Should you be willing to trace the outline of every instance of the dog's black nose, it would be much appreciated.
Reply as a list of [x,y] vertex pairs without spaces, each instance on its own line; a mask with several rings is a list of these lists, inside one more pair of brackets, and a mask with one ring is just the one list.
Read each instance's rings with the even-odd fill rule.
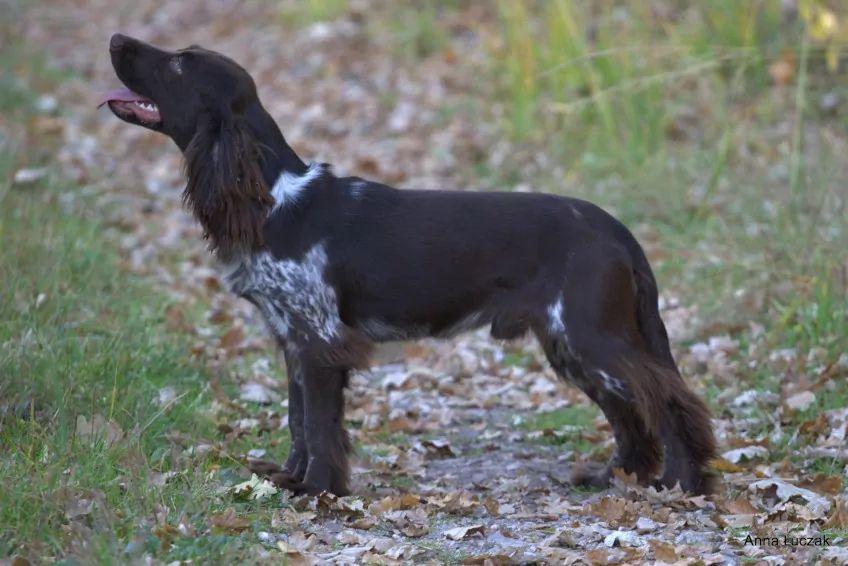
[[119,33],[115,33],[111,38],[110,43],[110,51],[115,51],[119,50],[127,43],[130,38]]

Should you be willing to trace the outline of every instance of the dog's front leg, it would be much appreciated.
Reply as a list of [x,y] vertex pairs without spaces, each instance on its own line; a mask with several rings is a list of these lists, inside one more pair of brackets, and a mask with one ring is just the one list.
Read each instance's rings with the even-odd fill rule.
[[266,477],[277,485],[298,494],[304,493],[317,494],[325,490],[341,496],[349,493],[348,485],[349,471],[348,456],[351,450],[350,442],[343,425],[344,399],[344,388],[347,382],[348,370],[326,365],[322,360],[303,356],[287,349],[286,357],[289,374],[289,425],[292,437],[292,447],[288,458],[283,467],[266,461],[256,460],[250,462],[250,469],[256,473]]
[[295,481],[302,481],[305,474],[308,462],[308,454],[306,443],[304,425],[304,401],[302,383],[302,373],[299,359],[296,353],[289,349],[284,349],[288,380],[288,391],[289,395],[288,402],[288,422],[291,438],[291,445],[289,454],[283,467],[283,472],[288,473]]
[[304,405],[304,427],[306,448],[309,456],[305,476],[300,486],[292,486],[294,490],[313,494],[328,491],[338,495],[344,495],[349,493],[348,485],[349,473],[348,457],[351,450],[350,442],[344,427],[344,388],[347,382],[348,370],[328,366],[317,360],[305,360],[302,366],[303,372],[302,381]]
[[304,427],[304,400],[302,382],[302,372],[300,360],[295,350],[290,347],[283,346],[288,382],[288,423],[291,439],[291,444],[288,457],[282,467],[275,463],[263,460],[251,460],[248,467],[258,475],[266,477],[276,484],[285,487],[299,484],[304,478],[309,458]]

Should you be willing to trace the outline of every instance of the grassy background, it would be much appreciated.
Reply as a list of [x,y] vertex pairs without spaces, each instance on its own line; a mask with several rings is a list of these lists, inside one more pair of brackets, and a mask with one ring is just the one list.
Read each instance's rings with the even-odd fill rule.
[[[212,509],[209,472],[216,472],[216,459],[208,459],[159,486],[156,481],[171,470],[175,456],[169,434],[190,433],[194,442],[214,438],[214,422],[197,408],[209,405],[206,376],[189,360],[187,341],[165,326],[166,298],[121,270],[116,244],[102,237],[103,228],[90,211],[90,198],[81,195],[81,187],[59,177],[51,163],[55,141],[27,133],[36,117],[35,105],[40,92],[47,92],[64,77],[45,68],[42,60],[20,46],[3,52],[0,109],[15,137],[3,137],[0,168],[0,348],[0,555],[62,556],[70,552],[84,562],[108,562],[115,557],[159,549],[160,540],[151,534],[158,524],[203,522]],[[12,171],[22,166],[47,166],[51,173],[33,185],[11,186]],[[98,416],[122,434],[118,442],[109,441],[106,427],[96,427],[93,437],[76,436],[78,418],[94,421]],[[181,402],[163,406],[157,403],[161,387],[172,386]],[[206,557],[236,552],[238,545],[203,551]],[[85,517],[72,528],[88,531],[74,534],[66,517],[75,513]],[[68,542],[82,533],[86,546],[68,547]]]

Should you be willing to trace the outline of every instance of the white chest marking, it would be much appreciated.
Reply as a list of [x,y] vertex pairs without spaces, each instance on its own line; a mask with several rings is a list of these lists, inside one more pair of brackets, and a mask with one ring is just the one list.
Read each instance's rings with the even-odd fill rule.
[[325,281],[324,274],[328,262],[324,246],[319,244],[310,249],[300,260],[278,260],[269,253],[264,251],[243,260],[225,277],[232,291],[253,300],[263,314],[274,333],[281,339],[287,338],[293,326],[315,334],[327,343],[340,336],[341,327],[335,290]]

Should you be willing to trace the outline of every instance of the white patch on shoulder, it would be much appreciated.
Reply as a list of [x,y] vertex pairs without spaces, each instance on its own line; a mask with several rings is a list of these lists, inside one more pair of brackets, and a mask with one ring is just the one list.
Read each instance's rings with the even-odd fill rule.
[[350,193],[353,198],[358,199],[362,198],[367,187],[367,183],[363,181],[356,181],[351,184],[350,189]]
[[564,307],[562,297],[559,297],[556,301],[549,306],[547,310],[551,332],[558,334],[565,334],[566,328],[564,321]]
[[260,310],[274,333],[281,339],[287,338],[292,326],[300,326],[328,342],[340,336],[342,324],[339,315],[335,290],[323,279],[327,263],[327,256],[323,245],[319,244],[310,249],[300,260],[284,259],[275,259],[271,253],[264,251],[243,259],[237,267],[231,270],[226,280],[232,291],[253,301]]
[[294,175],[285,171],[281,173],[271,190],[275,203],[271,210],[272,213],[279,208],[297,200],[299,194],[316,178],[321,174],[324,168],[320,163],[311,163],[304,175]]

